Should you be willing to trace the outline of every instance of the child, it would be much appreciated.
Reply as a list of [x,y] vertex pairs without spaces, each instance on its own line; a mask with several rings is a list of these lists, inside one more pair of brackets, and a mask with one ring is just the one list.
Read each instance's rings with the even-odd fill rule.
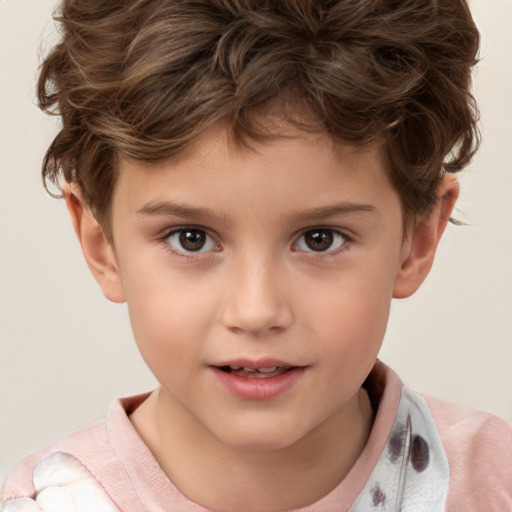
[[478,34],[463,0],[396,2],[377,1],[135,0],[120,2],[64,0],[61,10],[62,40],[44,62],[38,87],[42,109],[62,115],[63,127],[48,151],[43,172],[46,179],[59,182],[87,263],[109,301],[127,302],[137,346],[160,385],[155,392],[114,402],[105,419],[20,462],[2,491],[3,511],[276,511],[300,509],[310,511],[503,511],[512,509],[512,430],[499,419],[418,395],[377,359],[386,326],[391,299],[411,296],[424,281],[459,192],[455,174],[469,162],[477,146],[475,107],[468,88],[478,46]]

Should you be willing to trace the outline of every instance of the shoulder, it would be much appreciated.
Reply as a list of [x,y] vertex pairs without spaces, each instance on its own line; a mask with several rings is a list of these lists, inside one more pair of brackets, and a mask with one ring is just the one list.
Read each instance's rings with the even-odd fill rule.
[[95,510],[106,512],[121,512],[109,495],[83,464],[77,459],[69,454],[58,451],[52,453],[41,460],[36,466],[32,474],[32,481],[34,489],[34,496],[16,496],[8,498],[3,504],[2,512],[55,512],[63,510],[67,512],[88,512]]
[[78,460],[93,458],[95,453],[106,453],[108,445],[104,420],[78,431],[50,446],[23,459],[13,468],[1,493],[1,502],[24,497],[34,497],[36,493],[36,486],[34,482],[34,476],[37,468],[46,466],[45,461],[63,462],[58,458],[50,458],[55,454],[67,454]]
[[512,427],[502,420],[491,414],[472,410],[436,399],[427,395],[423,395],[434,419],[449,462],[450,470],[450,485],[447,503],[447,510],[464,510],[468,512],[475,511],[512,510]]
[[[151,459],[150,452],[137,435],[129,419],[129,415],[149,394],[144,394],[113,401],[105,419],[68,436],[44,450],[28,456],[16,465],[8,478],[0,497],[0,507],[4,505],[3,512],[16,512],[65,510],[67,512],[91,512],[89,510],[145,512],[145,508],[139,497],[125,463],[133,466],[131,475],[137,478],[138,470],[144,459]],[[127,460],[126,452],[130,455]]]

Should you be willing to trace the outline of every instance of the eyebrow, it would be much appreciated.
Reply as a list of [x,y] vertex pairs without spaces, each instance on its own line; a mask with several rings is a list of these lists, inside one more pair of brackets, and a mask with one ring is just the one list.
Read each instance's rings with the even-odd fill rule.
[[188,206],[167,201],[150,202],[144,204],[136,213],[146,216],[158,216],[165,217],[174,216],[194,220],[198,220],[207,217],[217,217],[211,210],[204,208]]
[[[193,220],[201,220],[207,218],[219,218],[226,219],[226,215],[219,216],[211,210],[206,208],[196,207],[175,203],[168,201],[151,201],[144,204],[137,212],[143,216],[178,217]],[[339,202],[331,205],[316,207],[290,214],[289,217],[299,220],[306,221],[320,221],[327,218],[339,215],[346,215],[366,213],[374,214],[378,213],[376,207],[370,204],[350,202]]]
[[350,202],[341,202],[330,205],[317,207],[305,210],[302,210],[292,217],[302,220],[318,221],[339,215],[346,215],[366,213],[373,214],[377,214],[377,208],[370,204]]

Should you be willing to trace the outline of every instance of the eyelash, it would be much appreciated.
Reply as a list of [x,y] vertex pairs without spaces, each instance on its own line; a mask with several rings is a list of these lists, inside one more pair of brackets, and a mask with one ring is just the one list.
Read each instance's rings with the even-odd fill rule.
[[[307,254],[307,257],[319,260],[324,260],[334,258],[350,250],[353,242],[353,237],[349,235],[344,231],[337,228],[326,226],[313,226],[302,230],[292,245],[293,252],[299,252]],[[158,240],[168,252],[175,256],[183,258],[187,260],[194,260],[200,257],[204,258],[214,252],[219,252],[222,250],[214,237],[209,234],[207,229],[200,226],[191,225],[186,227],[186,225],[177,227],[167,231],[160,236]],[[216,245],[216,249],[202,252],[200,251],[194,251],[186,252],[186,250],[180,251],[173,248],[169,242],[169,238],[187,230],[203,232],[209,238],[214,241]],[[333,250],[321,251],[308,251],[295,249],[300,239],[308,233],[316,231],[331,231],[334,235],[343,237],[343,243],[337,248]]]

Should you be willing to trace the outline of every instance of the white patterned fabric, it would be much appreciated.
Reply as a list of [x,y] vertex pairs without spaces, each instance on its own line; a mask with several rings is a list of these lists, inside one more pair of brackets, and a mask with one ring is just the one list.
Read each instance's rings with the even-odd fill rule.
[[363,490],[356,499],[349,512],[368,512],[372,510],[386,512],[444,512],[449,485],[450,472],[447,458],[431,414],[425,401],[420,395],[405,386],[402,391],[398,409],[388,442]]

